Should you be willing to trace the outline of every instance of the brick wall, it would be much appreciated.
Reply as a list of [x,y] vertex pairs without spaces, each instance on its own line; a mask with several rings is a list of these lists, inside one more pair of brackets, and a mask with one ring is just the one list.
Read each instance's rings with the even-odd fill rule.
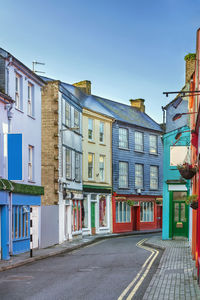
[[45,189],[45,194],[42,198],[42,205],[53,205],[58,204],[58,168],[58,96],[59,84],[58,80],[53,82],[50,82],[43,87],[42,92],[42,184]]

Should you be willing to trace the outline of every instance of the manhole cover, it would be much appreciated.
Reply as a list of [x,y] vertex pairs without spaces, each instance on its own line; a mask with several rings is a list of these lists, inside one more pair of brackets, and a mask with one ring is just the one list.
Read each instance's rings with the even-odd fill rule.
[[13,275],[8,277],[4,280],[9,281],[18,281],[29,280],[33,279],[33,276],[21,276]]

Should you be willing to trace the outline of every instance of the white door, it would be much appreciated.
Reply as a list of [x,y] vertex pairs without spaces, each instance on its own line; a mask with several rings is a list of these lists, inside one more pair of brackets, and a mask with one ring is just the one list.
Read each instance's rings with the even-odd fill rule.
[[38,237],[39,231],[39,216],[38,207],[36,206],[32,206],[32,218],[33,234],[33,248],[38,248],[39,246],[39,235]]

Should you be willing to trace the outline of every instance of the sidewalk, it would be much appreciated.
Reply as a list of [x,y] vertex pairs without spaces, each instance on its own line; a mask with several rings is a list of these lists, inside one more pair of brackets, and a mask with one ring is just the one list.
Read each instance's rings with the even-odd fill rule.
[[91,244],[99,241],[103,239],[119,237],[123,236],[138,235],[154,233],[159,233],[161,232],[160,228],[155,230],[137,231],[127,233],[115,234],[96,235],[94,236],[84,236],[83,238],[79,239],[75,239],[71,241],[67,241],[61,244],[46,248],[33,250],[33,256],[34,257],[30,258],[30,253],[28,252],[13,256],[11,258],[9,261],[4,261],[0,260],[0,272],[3,271],[21,266],[39,260],[43,259],[60,254],[65,253],[67,253],[80,248]]
[[195,262],[192,259],[189,245],[188,241],[177,240],[163,241],[162,242],[161,237],[156,236],[149,239],[145,244],[152,247],[156,247],[161,248],[165,250],[160,261],[159,266],[148,287],[143,298],[144,300],[157,299],[166,299],[170,300],[175,299],[177,300],[182,299],[188,300],[190,299],[194,300],[196,299],[200,299],[200,289],[197,283],[197,280],[194,279],[194,270],[196,274]]

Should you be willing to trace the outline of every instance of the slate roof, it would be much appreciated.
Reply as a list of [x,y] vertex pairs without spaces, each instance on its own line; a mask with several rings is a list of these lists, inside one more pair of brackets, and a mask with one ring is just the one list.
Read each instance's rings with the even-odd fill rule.
[[[66,89],[77,98],[78,98],[81,103],[83,107],[87,108],[113,118],[119,121],[127,123],[152,130],[161,132],[163,131],[160,125],[157,123],[145,113],[141,112],[140,110],[129,105],[103,98],[98,96],[85,94],[81,89],[70,84],[62,82],[63,87]],[[45,77],[41,77],[47,81],[52,81],[52,79]]]

